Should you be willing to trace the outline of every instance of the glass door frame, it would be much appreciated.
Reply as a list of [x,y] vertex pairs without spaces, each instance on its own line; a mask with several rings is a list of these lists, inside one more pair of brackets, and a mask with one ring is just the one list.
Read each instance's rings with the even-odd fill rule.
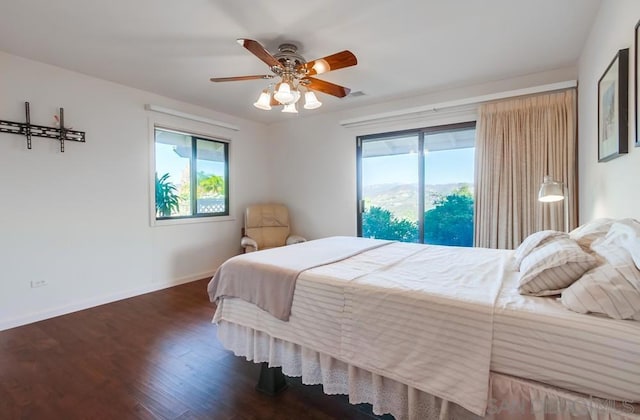
[[425,176],[424,141],[425,135],[449,131],[469,129],[476,129],[476,121],[469,121],[467,122],[457,123],[420,128],[388,132],[369,135],[356,136],[356,145],[356,208],[357,236],[362,237],[362,216],[365,210],[365,205],[363,197],[362,172],[362,152],[363,144],[368,141],[373,141],[388,137],[412,136],[417,134],[418,138],[418,230],[419,243],[424,243]]

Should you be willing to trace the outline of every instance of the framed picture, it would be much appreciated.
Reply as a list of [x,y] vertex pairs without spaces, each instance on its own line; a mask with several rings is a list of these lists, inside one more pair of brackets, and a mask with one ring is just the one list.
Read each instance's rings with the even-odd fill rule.
[[598,161],[601,162],[610,160],[628,152],[628,87],[629,65],[629,49],[620,49],[598,82]]
[[639,113],[638,108],[638,94],[639,90],[638,85],[639,77],[638,77],[640,70],[638,66],[638,61],[639,53],[638,49],[640,45],[640,35],[639,31],[640,25],[640,20],[635,27],[635,49],[634,47],[635,55],[634,75],[635,97],[635,108],[635,146],[640,148],[640,124],[638,116]]

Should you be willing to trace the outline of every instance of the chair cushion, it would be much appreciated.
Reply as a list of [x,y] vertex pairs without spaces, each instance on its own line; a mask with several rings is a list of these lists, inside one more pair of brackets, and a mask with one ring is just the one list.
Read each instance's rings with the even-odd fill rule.
[[286,244],[286,240],[290,233],[288,208],[283,205],[277,204],[259,204],[247,207],[245,214],[245,235],[255,240],[258,245],[258,249],[263,249],[273,247],[282,246]]

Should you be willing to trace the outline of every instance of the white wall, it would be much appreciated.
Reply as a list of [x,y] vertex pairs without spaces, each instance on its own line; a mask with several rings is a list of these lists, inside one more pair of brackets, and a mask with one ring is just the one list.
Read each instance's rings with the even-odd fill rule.
[[[65,152],[60,154],[58,141],[34,137],[32,150],[27,150],[25,137],[0,132],[0,177],[3,186],[0,201],[0,330],[5,328],[210,275],[224,259],[238,252],[243,210],[249,201],[268,199],[271,195],[270,179],[264,175],[270,167],[264,156],[268,155],[268,140],[264,135],[264,126],[113,83],[6,54],[0,52],[0,119],[24,122],[24,101],[31,102],[31,123],[50,126],[59,107],[65,108],[65,124],[86,133],[86,143],[67,142]],[[205,134],[231,138],[232,220],[150,227],[150,146],[149,117]],[[240,126],[237,132],[171,117],[156,116],[142,107],[149,102]],[[43,288],[30,288],[30,281],[44,279],[49,283]]]
[[[636,0],[604,0],[602,4],[584,48],[579,61],[579,149],[580,219],[581,223],[600,217],[633,217],[640,220],[640,149],[634,148],[635,129],[634,106],[634,28],[640,17],[640,3]],[[630,47],[629,114],[629,154],[601,164],[597,162],[598,108],[597,83],[618,50]]]
[[[382,113],[423,106],[564,81],[577,79],[577,68],[568,68],[512,79],[398,100],[375,106],[357,107],[357,101],[353,100],[354,107],[350,111],[321,114],[290,119],[284,122],[270,126],[269,131],[274,147],[273,152],[274,176],[273,180],[274,198],[289,205],[294,231],[309,238],[317,238],[335,235],[355,235],[357,230],[356,217],[356,137],[360,135],[468,121],[474,118],[474,113],[451,114],[443,110],[415,118],[401,117],[396,121],[390,121],[353,128],[346,128],[340,125],[340,121]],[[300,110],[309,114],[315,111]]]
[[[268,127],[124,86],[2,53],[0,53],[0,119],[24,121],[23,101],[31,101],[33,123],[49,125],[59,106],[65,107],[66,124],[87,133],[87,144],[68,142],[65,153],[60,153],[56,141],[34,138],[32,150],[26,150],[24,137],[0,133],[0,178],[5,182],[0,212],[0,329],[9,327],[210,275],[222,261],[237,252],[244,207],[250,202],[266,200],[281,201],[290,206],[294,231],[310,238],[356,234],[356,136],[468,120],[470,116],[440,113],[352,128],[341,127],[342,120],[562,81],[577,78],[577,69],[570,68],[398,100],[371,106],[358,106],[357,98],[349,110],[290,119]],[[149,118],[212,136],[231,138],[232,178],[232,214],[236,220],[150,227],[149,213],[150,191],[150,145]],[[142,109],[148,102],[238,125],[238,132],[165,116],[159,116]],[[32,290],[29,281],[45,278],[49,285]]]

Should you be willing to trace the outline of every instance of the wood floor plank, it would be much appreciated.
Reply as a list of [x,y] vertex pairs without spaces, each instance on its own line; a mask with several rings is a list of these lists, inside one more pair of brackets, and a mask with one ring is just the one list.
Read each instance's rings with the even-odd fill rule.
[[350,405],[346,396],[328,396],[322,393],[321,386],[304,386],[299,379],[291,378],[288,390],[272,398],[255,391],[260,366],[233,355],[223,348],[216,338],[216,327],[211,322],[215,307],[208,300],[206,292],[207,278],[198,281],[24,326],[0,332],[0,420],[25,419],[156,419],[179,420],[212,419],[228,420],[341,419],[370,420],[374,418],[368,405]]

